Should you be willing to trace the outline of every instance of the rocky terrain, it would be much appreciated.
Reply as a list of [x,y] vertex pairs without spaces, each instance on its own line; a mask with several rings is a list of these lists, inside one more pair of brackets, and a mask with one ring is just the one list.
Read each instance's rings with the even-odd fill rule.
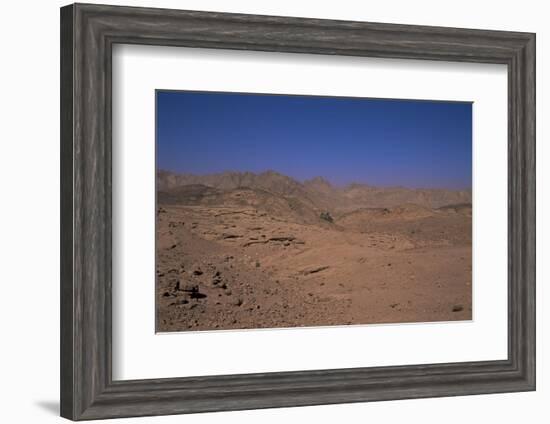
[[333,186],[320,177],[302,183],[272,171],[260,174],[246,173],[228,173],[204,176],[180,175],[159,171],[157,182],[157,331],[206,330],[465,320],[471,319],[471,193],[467,191],[432,190],[414,190],[403,188],[379,188],[357,184],[341,188]]

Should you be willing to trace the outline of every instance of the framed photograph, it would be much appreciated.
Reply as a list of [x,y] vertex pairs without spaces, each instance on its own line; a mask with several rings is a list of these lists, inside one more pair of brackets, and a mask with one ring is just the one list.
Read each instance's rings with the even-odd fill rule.
[[61,8],[61,416],[79,420],[524,391],[535,390],[535,34],[527,33],[79,4]]
[[156,94],[157,169],[156,210],[156,332],[333,326],[390,323],[472,320],[472,192],[472,103],[385,99],[159,90]]

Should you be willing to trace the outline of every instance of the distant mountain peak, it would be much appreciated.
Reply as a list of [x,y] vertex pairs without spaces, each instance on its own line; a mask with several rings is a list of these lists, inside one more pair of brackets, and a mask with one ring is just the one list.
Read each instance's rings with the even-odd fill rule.
[[161,191],[171,190],[175,188],[188,185],[193,186],[200,185],[214,188],[225,192],[237,189],[247,188],[264,191],[291,199],[299,199],[312,204],[319,210],[336,211],[352,210],[357,208],[390,207],[409,203],[431,207],[439,207],[450,204],[471,203],[471,191],[463,191],[439,189],[411,189],[403,187],[379,187],[358,183],[352,183],[343,188],[334,186],[325,178],[318,176],[301,183],[290,177],[273,170],[267,170],[261,173],[230,171],[215,174],[199,175],[185,173],[176,173],[164,170],[157,170],[157,189]]
[[286,177],[286,176],[278,172],[271,169],[270,169],[258,174],[255,175],[273,176],[277,176]]
[[305,183],[315,184],[328,186],[332,186],[332,184],[326,179],[320,176],[317,176],[313,178],[305,181]]
[[318,176],[311,179],[304,181],[303,185],[307,188],[319,192],[323,192],[328,193],[337,190],[337,188],[333,186],[330,182],[321,176]]

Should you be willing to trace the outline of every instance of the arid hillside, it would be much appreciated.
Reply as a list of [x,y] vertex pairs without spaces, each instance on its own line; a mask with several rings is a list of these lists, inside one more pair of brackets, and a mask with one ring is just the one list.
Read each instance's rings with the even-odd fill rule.
[[302,183],[272,171],[260,174],[246,173],[228,173],[205,176],[180,175],[159,171],[157,186],[157,331],[238,329],[407,322],[445,321],[471,319],[471,193],[467,191],[433,190],[414,190],[403,188],[379,188],[356,184],[343,188],[335,187],[320,177]]
[[159,192],[168,192],[179,187],[191,185],[201,185],[217,189],[221,191],[229,191],[243,188],[266,191],[287,198],[297,198],[323,209],[329,209],[335,213],[352,210],[362,207],[368,208],[397,206],[408,203],[435,208],[450,205],[471,203],[471,191],[460,191],[437,189],[410,189],[402,187],[375,187],[364,184],[351,184],[345,187],[336,187],[321,177],[317,177],[301,183],[289,177],[273,171],[256,174],[249,172],[229,172],[201,176],[189,174],[177,174],[165,171],[159,171],[157,175],[157,188]]

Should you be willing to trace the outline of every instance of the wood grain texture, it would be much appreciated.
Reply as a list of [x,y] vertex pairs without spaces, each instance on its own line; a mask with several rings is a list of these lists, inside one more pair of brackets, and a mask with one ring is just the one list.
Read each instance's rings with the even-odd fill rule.
[[[535,390],[535,35],[527,33],[353,22],[77,4],[61,8],[61,415],[74,420],[278,407]],[[507,64],[509,76],[509,262],[509,356],[507,360],[463,363],[363,368],[128,381],[112,381],[111,374],[111,224],[111,58],[113,43],[120,43],[360,56]]]
[[60,254],[61,298],[60,371],[60,406],[62,417],[74,416],[74,404],[76,400],[73,391],[75,387],[74,383],[73,363],[74,341],[73,336],[75,320],[73,315],[74,299],[73,277],[72,273],[74,265],[72,252],[73,246],[73,166],[72,158],[73,154],[73,89],[73,21],[72,17],[73,7],[61,8],[61,24],[60,39],[61,43],[60,60],[61,79],[60,84],[61,89],[60,98],[60,132],[61,136],[60,153],[61,157],[60,166],[60,211],[61,227],[60,242],[61,250]]

